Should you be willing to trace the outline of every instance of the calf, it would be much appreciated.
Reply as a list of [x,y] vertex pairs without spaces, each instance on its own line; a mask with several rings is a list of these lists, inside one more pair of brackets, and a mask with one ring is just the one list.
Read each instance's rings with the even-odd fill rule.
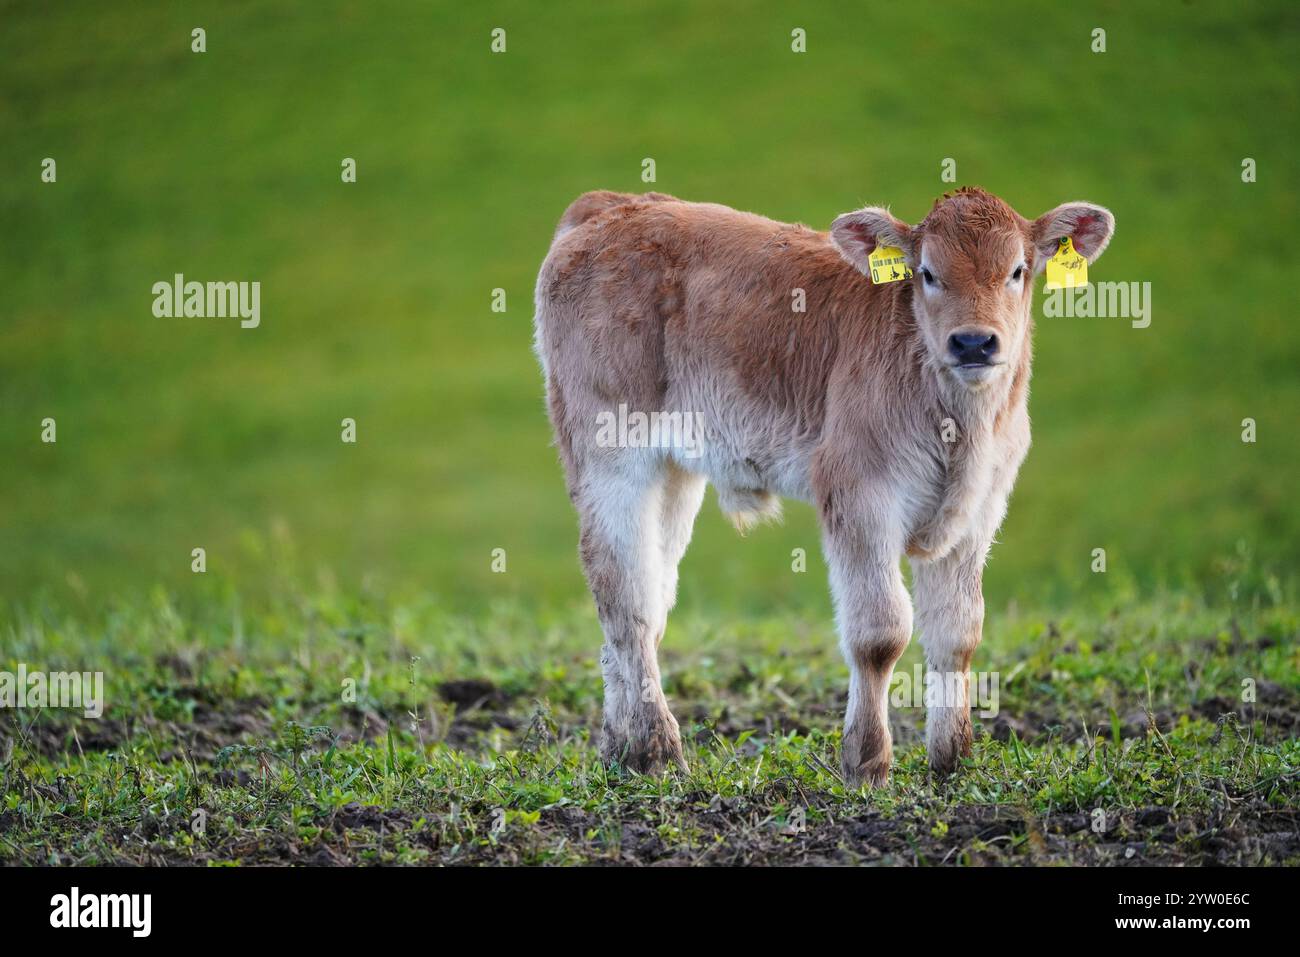
[[[913,631],[913,606],[899,569],[903,554],[911,561],[917,625],[937,697],[928,699],[927,744],[931,768],[950,772],[972,744],[966,672],[983,630],[982,568],[1031,437],[1027,412],[1033,278],[1066,236],[1089,262],[1105,250],[1115,223],[1108,210],[1086,203],[1067,203],[1030,222],[983,189],[965,188],[940,198],[920,224],[910,227],[879,207],[839,215],[828,234],[712,204],[689,203],[661,194],[587,193],[563,215],[536,285],[536,350],[544,370],[550,416],[570,495],[580,516],[580,556],[603,630],[604,713],[601,758],[645,773],[684,764],[678,728],[661,690],[657,651],[676,592],[677,571],[709,480],[738,527],[779,514],[779,495],[809,501],[818,509],[842,649],[852,673],[841,753],[847,783],[884,784],[892,760],[886,688]],[[598,424],[628,412],[679,414],[703,432],[699,443],[609,442]],[[878,286],[870,279],[869,256],[878,246],[900,248],[913,276]]]

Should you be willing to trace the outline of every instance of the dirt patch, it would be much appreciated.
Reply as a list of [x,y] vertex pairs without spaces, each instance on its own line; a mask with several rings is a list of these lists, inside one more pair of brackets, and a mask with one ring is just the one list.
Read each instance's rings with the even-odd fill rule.
[[[1006,742],[1013,732],[1024,743],[1038,744],[1050,737],[1069,743],[1081,741],[1087,736],[1111,737],[1113,722],[1109,713],[1095,713],[1086,717],[1028,709],[1019,713],[1005,709],[992,719],[976,720],[976,735],[982,729],[996,740]],[[1242,728],[1257,728],[1257,739],[1270,743],[1291,739],[1300,733],[1300,699],[1281,688],[1283,697],[1271,703],[1259,702],[1252,704],[1219,697],[1204,700],[1192,706],[1186,715],[1222,723],[1221,719],[1231,715]],[[1182,714],[1165,709],[1149,712],[1138,706],[1122,711],[1119,721],[1120,739],[1141,739],[1156,731],[1166,735],[1176,726]]]
[[8,711],[8,721],[0,721],[0,755],[24,752],[44,758],[55,758],[65,755],[118,749],[131,737],[130,722],[107,717],[92,719],[55,712],[42,712],[24,719],[20,718],[17,710]]
[[[449,865],[509,865],[572,862],[611,866],[911,865],[916,866],[1066,864],[1095,866],[1166,865],[1252,865],[1300,863],[1300,808],[1275,806],[1250,795],[1226,794],[1220,811],[1180,812],[1156,805],[1105,813],[1066,812],[1039,814],[1012,804],[909,808],[891,812],[845,802],[842,796],[806,789],[790,778],[753,795],[725,797],[702,791],[593,809],[558,803],[526,816],[480,800],[459,806],[453,795],[433,795],[392,809],[353,802],[317,816],[314,833],[274,814],[239,820],[233,833],[189,839],[190,808],[174,807],[164,814],[146,813],[114,828],[114,864],[193,864],[236,859],[244,863],[349,866],[399,861]],[[205,777],[210,785],[253,793],[263,786],[257,776],[223,769]],[[88,823],[58,814],[48,824],[60,847],[76,847],[75,834]],[[247,807],[275,808],[276,803],[249,801]],[[77,863],[71,856],[59,853],[62,863]]]
[[[674,832],[690,831],[691,841],[666,836],[656,821],[637,814],[613,817],[566,806],[543,809],[535,824],[492,830],[501,810],[485,806],[463,809],[491,840],[449,843],[431,826],[415,829],[415,814],[349,804],[326,818],[319,842],[268,835],[259,841],[200,852],[202,857],[238,857],[250,863],[348,866],[373,862],[401,847],[421,848],[428,863],[486,865],[544,863],[555,848],[567,848],[586,863],[611,866],[922,865],[1010,865],[1060,863],[1097,866],[1166,865],[1252,865],[1300,860],[1300,811],[1242,805],[1225,814],[1178,816],[1163,808],[1145,808],[1115,816],[1099,829],[1092,816],[1077,813],[1035,816],[1007,806],[962,807],[945,813],[942,823],[904,815],[889,816],[875,811],[793,825],[749,798],[686,801],[675,818]],[[809,794],[813,806],[823,797]],[[152,853],[168,854],[156,844]]]
[[443,700],[456,705],[458,710],[465,711],[481,708],[502,708],[510,702],[511,696],[492,682],[481,679],[459,679],[446,681],[437,685],[438,694]]

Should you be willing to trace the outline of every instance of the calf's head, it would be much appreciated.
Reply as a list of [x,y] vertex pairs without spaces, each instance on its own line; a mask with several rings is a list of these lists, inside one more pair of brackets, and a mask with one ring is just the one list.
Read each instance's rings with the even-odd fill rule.
[[869,207],[841,215],[832,224],[831,237],[843,258],[870,277],[869,256],[879,246],[899,247],[913,271],[913,310],[929,356],[939,372],[974,390],[981,390],[1016,367],[1029,339],[1033,276],[1042,270],[1064,237],[1071,237],[1074,249],[1092,263],[1104,252],[1114,229],[1114,216],[1103,207],[1081,201],[1064,204],[1030,222],[999,198],[980,189],[967,187],[941,197],[921,223],[911,227],[892,216],[885,208]]

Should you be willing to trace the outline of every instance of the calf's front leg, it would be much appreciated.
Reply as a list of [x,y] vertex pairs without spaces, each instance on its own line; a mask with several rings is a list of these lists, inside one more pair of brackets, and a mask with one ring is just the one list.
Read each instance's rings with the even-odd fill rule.
[[927,717],[926,728],[928,760],[933,772],[943,775],[953,771],[961,758],[971,754],[972,736],[969,697],[969,667],[975,650],[981,640],[984,611],[982,592],[982,572],[988,546],[966,543],[936,561],[913,561],[913,589],[916,603],[917,623],[928,668],[926,694]]
[[824,533],[842,650],[850,669],[850,687],[842,746],[842,767],[846,784],[880,786],[886,784],[892,757],[892,744],[888,716],[888,688],[895,663],[905,650],[912,631],[912,606],[899,570],[900,544],[880,522],[830,522]]

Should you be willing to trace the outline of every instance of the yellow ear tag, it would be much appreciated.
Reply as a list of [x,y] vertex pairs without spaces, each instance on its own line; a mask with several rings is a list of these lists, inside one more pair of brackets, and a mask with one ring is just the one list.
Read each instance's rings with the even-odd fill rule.
[[1055,289],[1086,285],[1088,281],[1087,276],[1087,259],[1075,250],[1070,237],[1063,237],[1059,242],[1058,251],[1046,262],[1046,278],[1045,289]]
[[914,272],[907,266],[903,251],[899,247],[885,246],[877,246],[869,255],[872,284],[885,284],[912,278]]

